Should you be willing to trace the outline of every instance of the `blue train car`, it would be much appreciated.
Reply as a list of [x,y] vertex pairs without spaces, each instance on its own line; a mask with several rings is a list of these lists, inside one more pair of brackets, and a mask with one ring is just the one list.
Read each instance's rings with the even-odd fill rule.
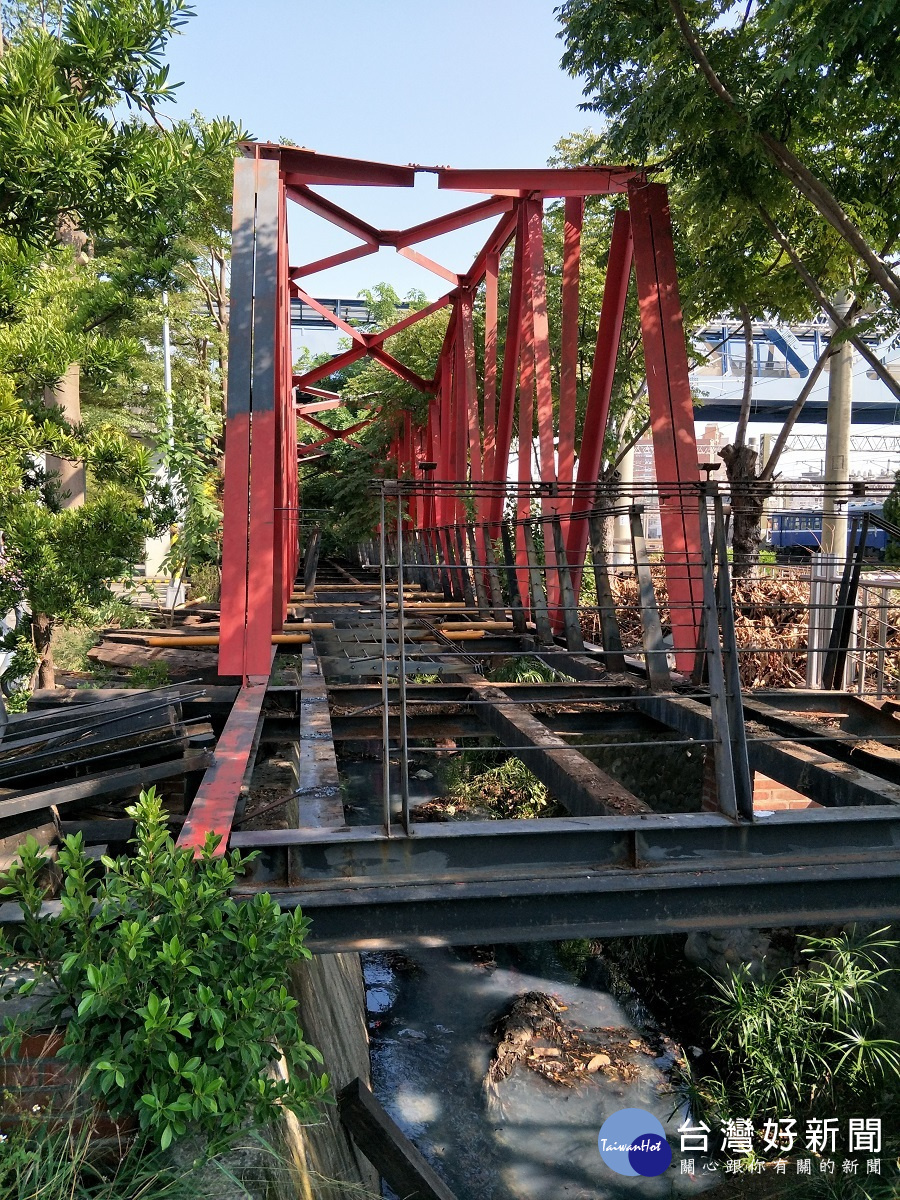
[[[821,549],[822,525],[822,510],[807,509],[771,513],[768,543],[780,561],[806,559],[811,554]],[[889,535],[883,529],[871,524],[866,537],[866,557],[883,559]],[[879,518],[883,518],[883,505],[873,501],[850,502],[848,509],[848,538],[852,518],[868,512]]]

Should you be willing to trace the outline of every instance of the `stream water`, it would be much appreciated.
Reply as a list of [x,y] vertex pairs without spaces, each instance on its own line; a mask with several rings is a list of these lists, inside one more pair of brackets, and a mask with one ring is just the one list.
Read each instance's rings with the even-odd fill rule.
[[573,1088],[551,1082],[519,1063],[491,1096],[482,1084],[495,1046],[489,1031],[495,1017],[514,999],[529,991],[548,993],[565,1006],[564,1021],[586,1029],[635,1025],[630,1016],[609,991],[574,983],[548,944],[515,948],[526,962],[518,966],[452,949],[419,950],[411,957],[373,954],[364,959],[372,1054],[373,1089],[387,1110],[462,1200],[615,1200],[626,1197],[665,1197],[697,1194],[710,1184],[678,1174],[678,1163],[660,1178],[622,1178],[604,1165],[596,1141],[604,1119],[621,1108],[638,1107],[656,1115],[678,1146],[677,1127],[683,1117],[673,1115],[666,1071],[672,1059],[633,1052],[639,1076],[629,1083],[594,1074]]
[[[387,1110],[461,1200],[611,1200],[695,1195],[711,1187],[715,1179],[680,1175],[678,1154],[671,1169],[659,1178],[627,1178],[613,1173],[599,1157],[597,1138],[604,1119],[621,1108],[638,1107],[652,1113],[663,1123],[674,1147],[682,1114],[674,1115],[667,1071],[673,1061],[664,1053],[655,1058],[637,1050],[631,1055],[638,1074],[633,1080],[609,1079],[598,1071],[573,1087],[553,1083],[519,1062],[492,1095],[483,1085],[496,1041],[489,1032],[497,1016],[526,991],[550,994],[565,1008],[564,1022],[585,1029],[630,1027],[638,1038],[651,1020],[636,996],[616,998],[599,959],[578,970],[564,963],[552,944],[472,950],[438,948],[406,954],[364,955],[374,1091]],[[345,760],[342,765],[348,821],[356,825],[380,821],[381,763],[369,760]],[[412,806],[430,799],[440,790],[436,779],[410,780]]]

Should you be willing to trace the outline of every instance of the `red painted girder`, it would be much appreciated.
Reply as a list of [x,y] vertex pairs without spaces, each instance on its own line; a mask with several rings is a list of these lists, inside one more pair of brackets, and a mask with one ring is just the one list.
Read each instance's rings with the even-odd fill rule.
[[354,347],[335,356],[327,362],[320,365],[303,374],[292,376],[293,387],[298,387],[301,391],[325,378],[329,378],[339,370],[366,356],[369,351],[367,345]]
[[323,305],[295,283],[291,286],[297,297],[304,303],[315,310],[337,328],[349,335],[353,340],[361,344],[365,344],[365,340],[361,332]]
[[499,252],[495,251],[487,255],[485,277],[485,331],[483,405],[483,470],[485,479],[493,479],[492,467],[496,444],[497,338],[498,304]]
[[[380,332],[361,335],[365,346],[353,348],[335,356],[331,360],[301,375],[293,375],[293,385],[303,391],[309,390],[310,385],[329,377],[339,370],[357,361],[392,336],[444,307],[452,301],[453,292],[440,298],[423,309],[412,313],[402,320]],[[427,391],[433,385],[431,381],[425,381],[429,386],[421,389]],[[419,381],[414,385],[419,387]],[[421,377],[415,376],[416,381]]]
[[299,176],[303,183],[333,184],[359,186],[414,187],[416,170],[411,167],[322,154],[306,149],[267,143],[243,143],[244,152],[266,158],[277,158],[284,173]]
[[[505,486],[507,475],[514,417],[516,389],[522,340],[523,277],[526,238],[524,216],[524,206],[518,208],[518,225],[512,271],[500,392],[495,454],[492,464],[492,481]],[[490,505],[490,524],[496,528],[502,518],[504,499],[501,488],[497,488]]]
[[647,389],[657,477],[660,484],[676,482],[681,486],[668,496],[661,486],[660,513],[676,663],[681,671],[691,671],[702,617],[702,579],[697,497],[691,495],[691,486],[700,482],[689,371],[666,188],[661,183],[630,187],[629,197],[634,235],[634,259],[646,367]]
[[573,478],[576,411],[579,319],[579,293],[581,238],[584,209],[583,197],[567,197],[564,208],[564,245],[561,312],[561,344],[559,386],[559,414],[558,479],[561,484],[570,484]]
[[452,283],[455,287],[459,285],[460,279],[457,274],[423,254],[407,246],[398,248],[398,254]]
[[[334,429],[308,416],[301,416],[302,420],[320,431],[329,435],[328,440],[343,439],[357,432],[371,424],[381,413],[381,407],[374,413],[354,424],[343,429]],[[321,442],[316,445],[325,444]]]
[[400,231],[381,234],[388,243],[400,248],[428,240],[510,210],[514,202],[508,197],[496,197],[429,220]]
[[339,393],[315,387],[310,387],[303,389],[305,393],[323,398],[323,399],[340,401],[341,397]]
[[378,346],[370,346],[368,352],[373,359],[393,373],[421,391],[427,393],[433,392],[435,386],[432,380],[426,380],[400,362]]
[[379,246],[368,243],[319,259],[301,266],[290,267],[289,274],[291,279],[296,279],[320,272],[377,252]]
[[485,244],[479,252],[469,270],[462,278],[462,282],[469,287],[477,287],[485,277],[488,259],[491,254],[498,254],[502,252],[516,232],[518,217],[518,205],[512,211],[504,216],[491,233]]
[[517,197],[522,193],[538,192],[547,197],[601,195],[627,191],[630,181],[644,177],[643,172],[636,168],[624,166],[568,168],[564,169],[466,169],[444,168],[437,171],[439,189],[480,192]]
[[[603,445],[608,422],[611,397],[633,255],[633,243],[630,217],[628,211],[620,210],[615,213],[595,350],[578,462],[577,486],[594,488],[602,462]],[[572,568],[574,587],[580,586],[581,569],[585,556],[588,538],[588,522],[581,520],[570,523],[567,536],[567,558]],[[575,509],[589,508],[593,495],[592,490],[587,498],[584,494],[572,502]]]
[[[522,221],[521,227],[523,255],[522,268],[522,303],[520,312],[521,342],[519,377],[518,455],[517,476],[519,487],[516,504],[517,525],[515,539],[518,589],[526,612],[530,612],[530,583],[529,562],[522,523],[531,517],[530,485],[532,480],[535,374],[534,317],[532,280],[531,221],[535,202],[540,210],[540,201],[524,203],[521,207]],[[545,554],[548,544],[545,540]]]
[[[215,853],[220,858],[226,850],[244,777],[249,765],[258,724],[262,719],[262,709],[268,682],[240,688],[213,753],[213,761],[206,771],[177,840],[178,847],[194,848],[195,856],[199,856],[209,832],[220,835],[221,839]],[[274,652],[274,646],[270,653],[270,662]]]
[[333,410],[343,406],[343,402],[339,399],[323,401],[316,403],[301,405],[303,404],[297,404],[297,415],[302,416],[319,412]]
[[[530,199],[523,202],[527,227],[527,288],[530,298],[527,332],[530,338],[534,365],[534,389],[536,393],[539,455],[541,483],[556,484],[552,386],[543,235],[543,201]],[[560,591],[553,537],[547,537],[544,546],[548,602],[552,614],[557,618]],[[541,494],[541,510],[543,517],[551,517],[557,513],[557,500],[550,495]],[[523,350],[523,363],[529,354],[527,340]]]
[[219,673],[243,677],[248,565],[250,456],[250,405],[252,374],[252,330],[253,260],[256,178],[256,161],[237,159],[234,168],[234,185],[231,289],[233,306],[229,327],[229,357],[232,368],[229,372],[225,427],[225,472],[223,493],[222,591],[220,620]]
[[375,333],[364,333],[363,337],[368,345],[380,345],[392,336],[445,307],[452,302],[455,297],[455,291],[446,294],[422,309],[417,310],[385,330]]
[[[471,290],[463,289],[459,300],[461,361],[463,370],[461,379],[464,397],[463,409],[467,423],[469,442],[469,455],[471,478],[472,482],[482,482],[481,436],[480,432],[474,328],[474,297]],[[479,500],[479,510],[484,501]]]
[[352,213],[331,201],[315,193],[305,186],[295,184],[289,174],[286,178],[288,198],[338,227],[370,244],[381,245],[384,237],[380,231]]

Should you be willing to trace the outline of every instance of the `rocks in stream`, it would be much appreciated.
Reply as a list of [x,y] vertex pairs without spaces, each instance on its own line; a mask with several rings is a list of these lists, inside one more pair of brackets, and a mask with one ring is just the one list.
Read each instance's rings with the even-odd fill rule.
[[721,978],[725,978],[744,969],[756,980],[773,974],[789,965],[789,958],[784,952],[773,947],[770,936],[762,930],[747,928],[737,928],[712,932],[693,932],[688,935],[683,952],[688,961]]

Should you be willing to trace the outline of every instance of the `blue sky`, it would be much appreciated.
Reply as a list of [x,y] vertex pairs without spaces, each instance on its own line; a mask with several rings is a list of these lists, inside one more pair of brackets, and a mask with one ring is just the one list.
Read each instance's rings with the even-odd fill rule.
[[[460,166],[542,166],[560,136],[598,123],[595,115],[580,112],[581,86],[558,67],[563,48],[550,0],[300,0],[197,0],[197,15],[170,46],[171,79],[184,82],[178,93],[178,111],[233,116],[261,141],[285,138],[320,152],[394,162]],[[398,228],[477,200],[477,196],[438,194],[431,176],[424,176],[415,189],[321,189],[381,228]],[[384,249],[379,254],[309,278],[315,294],[355,296],[360,288],[385,279],[402,292],[418,286],[433,298],[446,290],[442,280]],[[354,244],[351,238],[291,205],[292,258],[307,261]],[[423,245],[422,250],[454,269],[464,269],[484,239],[490,224],[481,224]]]

